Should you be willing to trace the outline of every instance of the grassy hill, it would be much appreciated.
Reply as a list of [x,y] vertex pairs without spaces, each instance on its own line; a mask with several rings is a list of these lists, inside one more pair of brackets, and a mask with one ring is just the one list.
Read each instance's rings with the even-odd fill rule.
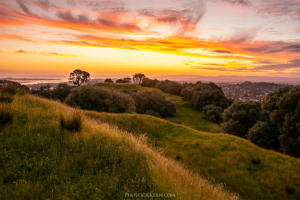
[[147,90],[153,91],[154,90],[159,92],[163,94],[166,98],[168,100],[175,104],[176,108],[176,112],[174,116],[167,119],[170,121],[188,126],[194,129],[202,131],[211,132],[217,133],[220,132],[220,128],[218,124],[209,121],[205,119],[202,113],[196,110],[189,107],[187,102],[182,99],[182,97],[177,96],[165,93],[158,89],[146,87],[144,87],[134,84],[113,84],[99,83],[95,85],[106,87],[113,88],[118,90],[122,92],[139,92]]
[[112,114],[92,112],[85,112],[88,116],[96,120],[100,123],[106,123],[113,124],[120,129],[130,132],[136,135],[146,135],[150,144],[160,150],[168,157],[177,160],[185,165],[192,171],[202,175],[206,178],[217,183],[224,183],[228,189],[240,195],[242,199],[257,200],[294,200],[299,199],[300,193],[300,160],[283,154],[263,149],[253,144],[248,141],[231,135],[223,134],[214,134],[198,131],[183,125],[176,124],[165,120],[146,115],[130,114]]
[[[142,123],[136,131],[133,126],[121,125],[129,121],[135,126],[134,118],[139,121],[152,120],[144,123],[159,122],[158,126],[165,125],[165,121],[147,116],[133,115],[117,115],[101,114],[73,109],[56,102],[28,95],[21,96],[17,95],[12,103],[0,103],[0,194],[1,200],[12,199],[123,199],[126,192],[139,193],[151,192],[176,194],[176,199],[231,200],[238,199],[237,197],[220,186],[213,185],[208,181],[182,167],[179,163],[163,156],[147,144],[142,136],[134,136],[102,122],[116,120],[113,124],[119,124],[121,128],[131,130],[136,133],[141,132],[149,133],[148,136],[158,134],[152,139],[159,138],[157,142],[161,141],[161,147],[166,139],[162,132],[155,131],[157,127],[155,124],[148,130],[150,124],[144,127]],[[79,132],[69,131],[61,129],[61,119],[73,119],[77,116],[82,122],[82,127]],[[162,129],[173,129],[171,124]],[[179,132],[173,132],[178,135],[178,140],[182,139]],[[11,114],[12,122],[8,119]],[[166,136],[171,133],[165,132]],[[190,129],[185,129],[192,132]]]

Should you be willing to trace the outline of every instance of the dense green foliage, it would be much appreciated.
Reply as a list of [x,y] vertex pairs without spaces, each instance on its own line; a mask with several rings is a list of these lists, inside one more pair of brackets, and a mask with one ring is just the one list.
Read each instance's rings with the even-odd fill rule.
[[208,105],[207,105],[202,108],[202,111],[206,119],[207,119],[213,122],[220,123],[222,120],[222,115],[223,111],[222,107],[217,106],[212,104]]
[[93,110],[103,112],[123,113],[126,112],[135,112],[135,103],[132,97],[126,94],[119,92],[116,90],[109,88],[94,86],[88,85],[74,88],[66,99],[65,102],[69,105],[74,107],[78,107],[82,109]]
[[274,92],[270,94],[265,98],[263,99],[262,103],[262,107],[268,114],[268,119],[273,126],[275,126],[280,135],[278,139],[280,143],[280,150],[288,154],[293,155],[300,158],[300,86],[295,87],[286,87],[279,89]]
[[194,108],[201,110],[206,106],[209,105],[214,105],[222,108],[222,109],[226,108],[229,104],[229,101],[225,96],[221,88],[216,85],[217,84],[211,83],[204,83],[198,82],[197,84],[188,86],[184,88],[181,92],[181,94],[184,98],[185,99],[189,101]]
[[181,94],[182,86],[180,83],[174,81],[166,80],[165,81],[161,81],[156,84],[155,87],[165,92],[171,94],[180,96],[179,95]]
[[135,97],[136,105],[136,109],[137,113],[148,114],[160,117],[164,117],[163,118],[172,116],[176,111],[176,108],[174,104],[166,100],[164,96],[160,93],[156,91],[144,91],[136,94]]
[[32,90],[31,93],[42,97],[51,99],[60,100],[62,103],[70,93],[73,87],[66,84],[58,84],[57,88],[51,89],[49,85],[43,86],[36,90]]
[[242,137],[246,137],[247,134],[249,129],[253,126],[260,117],[261,115],[261,111],[260,104],[256,102],[242,102],[236,101],[229,107],[224,111],[223,116],[223,122],[221,125],[224,132],[236,135]]
[[262,121],[257,121],[253,127],[249,129],[247,136],[248,139],[254,143],[262,147],[270,149],[274,149],[278,150],[278,133],[277,133],[275,128],[270,125],[269,123]]

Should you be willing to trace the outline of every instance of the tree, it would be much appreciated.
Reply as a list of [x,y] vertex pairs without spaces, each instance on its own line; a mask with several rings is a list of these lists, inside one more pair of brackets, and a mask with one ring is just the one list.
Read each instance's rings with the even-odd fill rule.
[[204,83],[198,82],[198,83],[194,85],[190,85],[181,90],[181,94],[184,98],[186,100],[190,102],[192,106],[193,107],[199,110],[202,110],[204,106],[211,105],[211,104],[220,107],[224,109],[229,105],[229,101],[225,96],[221,88],[216,85],[217,84],[211,83]]
[[52,96],[53,99],[58,99],[63,102],[70,93],[72,88],[74,87],[72,86],[70,86],[66,84],[60,84],[51,92],[53,93]]
[[133,79],[134,83],[141,85],[143,82],[143,80],[147,77],[143,74],[141,73],[137,73],[133,75]]
[[270,149],[278,149],[278,132],[267,122],[262,121],[258,121],[249,131],[247,135],[247,138],[254,143],[262,147]]
[[221,125],[224,132],[236,135],[241,137],[245,137],[247,134],[249,129],[259,120],[261,115],[261,111],[260,104],[256,102],[242,102],[236,101],[229,107],[224,111],[223,116],[223,122]]
[[113,80],[110,78],[106,78],[108,79],[105,79],[104,83],[113,83]]
[[130,83],[131,79],[132,78],[122,78],[124,79],[120,79],[116,80],[116,83]]
[[262,109],[267,112],[270,121],[276,128],[280,134],[278,138],[280,143],[280,151],[300,158],[300,86],[295,87],[287,87],[281,88],[277,90],[265,97],[262,101]]
[[73,83],[75,86],[79,86],[83,84],[84,83],[88,82],[90,79],[90,74],[88,72],[77,69],[75,70],[74,71],[70,73],[69,77],[69,81]]
[[155,79],[153,79],[145,78],[142,83],[141,85],[145,87],[154,87],[152,88],[156,87],[156,86],[159,82],[159,80]]
[[136,108],[137,112],[140,113],[145,114],[149,114],[160,117],[169,117],[173,115],[176,111],[175,105],[172,103],[166,100],[164,96],[160,93],[155,91],[143,91],[145,92],[140,92],[135,96]]
[[74,107],[78,107],[82,109],[93,110],[101,112],[123,113],[126,112],[130,113],[135,112],[135,103],[132,97],[128,95],[111,88],[95,86],[86,85],[84,86],[74,88],[66,99],[65,102],[69,105]]
[[202,111],[206,119],[207,119],[214,122],[219,123],[222,121],[222,117],[223,109],[221,107],[210,104],[211,105],[208,105],[204,107],[203,107]]
[[155,87],[158,88],[163,91],[170,94],[177,95],[179,96],[181,92],[182,86],[181,84],[175,81],[165,80],[166,81],[161,81],[157,83]]

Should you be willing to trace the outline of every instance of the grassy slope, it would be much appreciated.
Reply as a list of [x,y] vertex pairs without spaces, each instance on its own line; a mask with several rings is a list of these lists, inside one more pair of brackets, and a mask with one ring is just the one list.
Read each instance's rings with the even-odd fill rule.
[[182,97],[177,96],[165,93],[158,89],[146,87],[142,87],[138,85],[130,84],[111,84],[99,83],[95,85],[113,88],[122,91],[134,91],[138,92],[148,90],[153,90],[161,92],[166,98],[168,100],[172,102],[176,105],[176,114],[172,117],[168,118],[168,120],[181,124],[186,125],[190,127],[200,131],[213,132],[215,133],[220,132],[220,127],[215,123],[209,121],[205,119],[202,113],[196,110],[189,107],[187,102],[182,99]]
[[[124,132],[118,130],[84,115],[83,111],[75,110],[61,104],[29,95],[17,96],[11,105],[0,103],[0,110],[12,110],[14,117],[13,122],[0,130],[0,199],[111,199],[124,199],[124,192],[162,192],[175,193],[178,199],[229,200],[237,198],[223,189],[219,186],[214,186],[197,175],[185,170],[177,163],[164,157],[146,145],[144,141]],[[59,128],[59,115],[71,116],[79,111],[83,117],[83,127],[80,133],[74,133],[63,131]]]
[[[91,112],[87,112],[88,116],[98,120],[100,122],[104,122],[115,125],[121,129],[137,134],[145,134],[149,139],[149,143],[162,149],[165,155],[171,158],[179,160],[186,165],[190,169],[209,179],[211,179],[219,183],[225,183],[227,188],[239,194],[243,199],[256,200],[277,200],[281,199],[292,200],[296,200],[300,195],[300,160],[275,152],[263,149],[243,139],[234,136],[223,134],[213,134],[197,131],[193,129],[157,118],[145,115],[131,114],[112,114]],[[254,164],[259,160],[261,164]]]

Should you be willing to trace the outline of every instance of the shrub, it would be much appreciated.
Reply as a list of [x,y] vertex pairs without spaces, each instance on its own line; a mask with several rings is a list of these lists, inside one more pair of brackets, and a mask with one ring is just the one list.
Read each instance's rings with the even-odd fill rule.
[[83,86],[76,88],[74,88],[66,99],[65,102],[69,105],[75,107],[79,107],[82,109],[93,110],[101,112],[105,112],[120,113],[129,112],[127,113],[135,112],[135,105],[134,101],[132,97],[126,94],[119,92],[115,89],[96,86],[85,85],[87,86]]
[[104,83],[113,83],[113,80],[110,78],[106,78],[108,79],[105,79]]
[[67,130],[73,132],[79,132],[81,130],[82,126],[82,118],[80,114],[78,113],[74,113],[74,114],[67,118],[62,115],[60,115],[60,128],[63,130]]
[[52,92],[53,94],[51,95],[53,99],[59,99],[62,103],[70,93],[73,87],[66,84],[59,84]]
[[278,134],[271,125],[266,122],[260,121],[258,121],[249,131],[246,137],[254,143],[262,147],[270,149],[272,148],[274,149],[278,148]]
[[4,93],[0,93],[0,102],[9,103],[11,103],[12,102],[14,98],[12,94]]
[[6,85],[1,87],[1,93],[6,94],[15,95],[17,92],[17,88],[14,86],[10,84]]
[[155,91],[145,91],[138,93],[135,97],[136,105],[136,109],[138,113],[146,114],[150,114],[155,116],[166,117],[172,116],[176,111],[175,105],[172,103],[166,100],[164,96],[160,93]]
[[219,123],[222,121],[222,115],[223,109],[221,107],[217,106],[210,104],[212,105],[208,105],[204,107],[203,107],[202,111],[205,116],[205,118],[209,120],[214,122]]
[[277,90],[265,97],[262,101],[262,109],[268,113],[268,119],[280,134],[279,140],[280,144],[280,151],[300,158],[300,86],[295,87],[284,87]]
[[224,132],[236,135],[241,137],[245,137],[247,134],[249,129],[255,124],[257,120],[259,120],[261,112],[260,105],[259,103],[255,102],[240,102],[236,101],[229,107],[224,111],[223,116],[223,122],[221,125]]
[[156,84],[156,88],[158,88],[167,93],[175,95],[180,95],[182,87],[183,86],[179,83],[175,81],[165,80],[166,81],[161,81]]
[[0,129],[1,129],[6,125],[11,122],[12,122],[13,118],[13,113],[11,109],[9,109],[11,108],[3,105],[0,105]]
[[217,84],[211,83],[204,83],[198,82],[197,84],[193,85],[189,85],[182,89],[181,94],[184,98],[185,100],[189,101],[194,108],[201,110],[206,106],[209,105],[214,105],[222,108],[222,109],[226,108],[229,104],[229,101],[225,96],[221,88],[216,85]]

